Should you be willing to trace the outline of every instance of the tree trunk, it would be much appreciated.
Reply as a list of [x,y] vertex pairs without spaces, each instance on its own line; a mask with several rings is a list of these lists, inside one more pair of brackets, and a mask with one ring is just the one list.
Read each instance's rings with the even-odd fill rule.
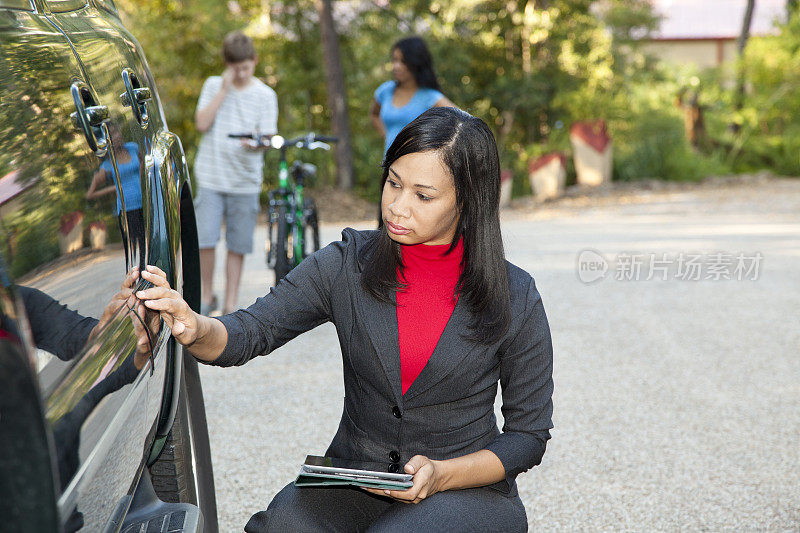
[[[750,33],[753,12],[755,5],[755,0],[748,0],[745,11],[741,31],[737,43],[738,62],[737,75],[737,91],[735,97],[735,109],[738,111],[742,109],[744,104],[745,88],[744,52]],[[742,124],[734,123],[730,126],[734,132],[738,132]]]
[[352,143],[350,132],[347,99],[338,39],[334,24],[331,0],[316,0],[316,8],[318,12],[327,84],[327,99],[331,114],[331,121],[333,133],[339,140],[335,148],[337,169],[337,187],[342,190],[351,190],[354,183]]
[[737,49],[739,57],[743,55],[746,44],[750,34],[753,13],[755,5],[755,0],[748,0],[744,16],[740,35],[737,44]]
[[535,9],[533,0],[530,0],[525,6],[523,12],[523,21],[521,31],[521,44],[522,68],[524,73],[528,75],[532,72],[531,61],[531,43],[530,39],[531,35],[531,22],[532,22]]
[[799,4],[798,0],[786,0],[786,21],[788,22],[797,10]]

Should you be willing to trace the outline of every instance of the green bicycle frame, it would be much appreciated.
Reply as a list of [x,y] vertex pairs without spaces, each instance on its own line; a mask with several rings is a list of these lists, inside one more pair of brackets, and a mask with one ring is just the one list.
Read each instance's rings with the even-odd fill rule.
[[279,166],[279,188],[284,189],[288,189],[288,166],[284,155],[281,159]]
[[303,185],[293,181],[294,191],[290,190],[288,165],[285,156],[285,149],[279,165],[279,188],[285,192],[284,199],[287,207],[292,207],[291,197],[293,196],[296,202],[291,227],[287,234],[291,236],[292,243],[290,260],[292,267],[299,265],[303,258],[305,236],[303,233]]
[[[287,159],[287,149],[291,147],[315,149],[316,148],[330,148],[325,142],[335,142],[339,139],[332,137],[320,136],[310,133],[295,139],[288,140],[278,137],[279,143],[271,145],[280,150],[278,188],[269,192],[270,209],[269,218],[270,229],[267,250],[267,263],[275,267],[276,275],[285,276],[285,268],[290,270],[302,262],[310,244],[315,251],[319,248],[319,234],[317,213],[312,201],[307,207],[304,196],[304,181],[309,172],[298,160],[290,169]],[[281,240],[279,248],[274,239],[272,228],[277,223],[277,235]],[[313,240],[306,244],[306,231],[310,227]],[[280,251],[280,259],[276,250]]]
[[303,254],[305,245],[305,241],[303,218],[303,185],[295,182],[295,189],[296,209],[293,227],[293,244],[294,252],[293,263],[296,267],[303,259]]

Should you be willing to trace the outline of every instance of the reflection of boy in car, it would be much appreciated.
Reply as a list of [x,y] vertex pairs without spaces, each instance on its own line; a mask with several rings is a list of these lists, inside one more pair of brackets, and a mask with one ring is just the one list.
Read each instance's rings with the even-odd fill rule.
[[[120,183],[124,200],[128,231],[128,235],[123,231],[121,217],[119,221],[126,250],[130,240],[132,254],[144,251],[144,226],[140,171],[141,165],[141,159],[138,145],[134,142],[125,142],[117,127],[109,123],[108,128],[119,173]],[[94,176],[85,197],[89,199],[96,199],[116,191],[113,164],[109,155],[103,161]],[[117,196],[116,213],[119,218],[122,208],[122,202]]]

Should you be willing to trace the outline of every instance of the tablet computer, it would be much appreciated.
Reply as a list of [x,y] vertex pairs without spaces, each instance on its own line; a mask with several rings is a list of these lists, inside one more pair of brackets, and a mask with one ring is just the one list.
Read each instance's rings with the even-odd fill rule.
[[301,486],[325,486],[348,485],[391,490],[405,490],[413,486],[413,478],[412,474],[386,472],[378,469],[380,464],[369,463],[309,455],[301,466],[294,485]]

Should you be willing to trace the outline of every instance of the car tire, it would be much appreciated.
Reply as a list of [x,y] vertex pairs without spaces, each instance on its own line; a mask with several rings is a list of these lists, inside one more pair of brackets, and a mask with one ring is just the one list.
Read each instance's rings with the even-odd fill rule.
[[203,517],[203,531],[207,533],[217,533],[218,525],[214,483],[209,440],[202,391],[197,363],[192,356],[182,354],[183,350],[179,349],[183,363],[177,408],[173,425],[162,452],[150,469],[153,486],[159,498],[163,501],[173,503],[190,503],[199,507]]

